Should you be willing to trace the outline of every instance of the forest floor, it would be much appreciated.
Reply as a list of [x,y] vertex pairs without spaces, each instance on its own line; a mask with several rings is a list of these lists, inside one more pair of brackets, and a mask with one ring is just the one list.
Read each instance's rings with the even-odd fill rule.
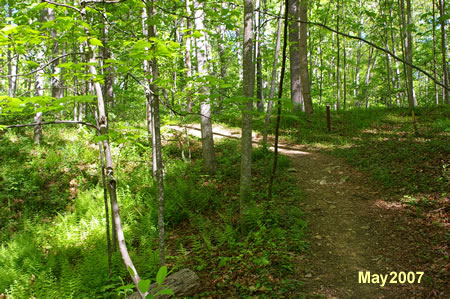
[[[290,171],[296,176],[298,185],[306,194],[299,205],[304,212],[308,225],[307,241],[310,245],[307,253],[298,255],[296,269],[298,280],[303,281],[303,288],[298,295],[309,298],[448,298],[449,293],[448,259],[446,255],[445,226],[417,217],[416,212],[401,200],[377,185],[366,175],[362,173],[342,159],[322,152],[317,149],[280,141],[279,153],[289,157],[292,162]],[[240,138],[240,129],[228,129],[222,126],[215,126],[214,133],[216,138]],[[199,125],[189,125],[185,127],[189,135],[200,136]],[[254,133],[254,144],[261,143],[261,136]],[[367,275],[371,278],[365,284],[361,279]],[[172,129],[186,130],[172,125]]]

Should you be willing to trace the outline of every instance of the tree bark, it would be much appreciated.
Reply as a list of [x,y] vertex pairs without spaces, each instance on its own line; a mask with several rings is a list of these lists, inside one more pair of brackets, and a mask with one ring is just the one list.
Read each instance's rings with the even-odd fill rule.
[[263,93],[263,88],[262,65],[261,49],[262,39],[262,34],[263,30],[262,25],[261,0],[256,0],[256,15],[255,19],[256,21],[255,45],[256,51],[256,81],[257,89],[256,87],[257,107],[258,111],[262,112],[264,110]]
[[[336,102],[336,109],[339,110],[340,108],[340,59],[340,45],[339,34],[337,34],[336,39],[337,53],[336,72],[337,95]],[[336,30],[339,32],[339,0],[337,0],[336,6],[337,14]]]
[[[299,51],[300,61],[300,66],[301,88],[302,96],[304,103],[304,109],[306,114],[313,114],[313,108],[310,87],[310,81],[308,69],[308,63],[307,54],[308,50],[307,43],[308,39],[307,35],[308,29],[307,23],[300,23]],[[307,21],[308,0],[300,0],[300,4],[298,13],[300,21]]]
[[[391,67],[390,69],[391,64],[390,57],[387,53],[385,53],[386,63],[387,84],[387,98],[385,101],[385,106],[388,107],[391,105],[391,72]],[[380,1],[380,11],[381,15],[384,19],[384,37],[385,47],[388,52],[389,50],[389,40],[387,28],[388,27],[386,17],[382,3]],[[386,0],[384,3],[386,4]]]
[[188,16],[186,19],[186,27],[187,33],[186,31],[187,36],[185,39],[185,58],[186,78],[187,82],[186,86],[187,92],[187,107],[186,109],[188,113],[192,112],[192,99],[190,95],[192,86],[191,81],[192,72],[191,74],[192,67],[191,60],[191,36],[190,38],[191,32],[191,15],[190,2],[189,0],[185,0],[185,4],[186,14]]
[[289,22],[289,46],[290,64],[291,86],[291,99],[295,110],[304,109],[304,100],[302,96],[301,74],[300,63],[299,35],[300,27],[298,20],[298,0],[289,0],[289,4],[288,11],[290,21]]
[[[437,74],[436,49],[436,18],[435,9],[436,3],[435,5],[435,0],[432,0],[432,31],[433,51],[433,74],[435,78],[437,78]],[[439,100],[438,85],[434,83],[434,92],[435,104],[437,105],[439,104]]]
[[251,195],[251,176],[252,154],[252,119],[253,99],[255,76],[252,55],[253,33],[253,0],[244,0],[244,13],[243,20],[244,24],[243,33],[243,94],[246,99],[246,103],[242,111],[241,157],[240,176],[240,214],[241,232],[243,235],[246,231],[246,227],[244,221],[244,214],[246,205]]
[[[11,97],[15,97],[17,82],[17,69],[19,62],[19,55],[18,53],[16,54],[17,58],[15,59],[12,57],[15,56],[11,52],[8,45],[7,51],[8,69],[8,95]],[[12,10],[11,5],[8,5],[8,16],[12,18]],[[13,61],[16,60],[15,62]]]
[[[159,262],[160,266],[165,265],[165,235],[164,212],[164,190],[163,171],[162,150],[160,128],[160,113],[159,88],[153,82],[150,86],[150,92],[146,89],[146,94],[151,94],[151,119],[150,123],[152,127],[152,153],[153,175],[156,181],[158,188],[158,220],[159,242]],[[152,0],[146,8],[147,18],[145,18],[146,21],[151,20],[156,13],[156,10]],[[159,72],[156,58],[153,58],[150,63],[152,72],[153,80],[157,80],[159,77]],[[148,38],[157,38],[157,30],[155,25],[147,25],[149,26],[146,32],[148,33]]]
[[[212,129],[211,112],[211,107],[209,95],[209,88],[205,82],[200,88],[200,92],[205,98],[202,100],[200,109],[201,111],[201,124],[202,146],[202,151],[205,169],[209,175],[214,175],[216,171],[216,162]],[[204,77],[207,75],[206,63],[207,45],[206,33],[203,21],[205,16],[204,7],[204,2],[194,1],[195,17],[195,28],[203,35],[196,39],[197,69],[199,76]]]
[[[406,60],[409,63],[406,67],[407,83],[408,103],[410,110],[413,110],[417,103],[415,96],[413,85],[413,77],[412,68],[410,64],[412,64],[413,55],[412,32],[411,25],[412,27],[411,4],[411,0],[406,0],[406,17],[407,19],[406,24],[403,24],[406,32],[405,48]],[[404,16],[404,0],[401,0],[401,4],[402,14]],[[405,22],[405,18],[403,17],[403,22]]]
[[[34,143],[39,144],[41,144],[40,143],[42,139],[42,127],[40,123],[42,122],[43,114],[42,112],[37,112],[34,117],[34,122],[38,124],[39,125],[35,125],[34,130]],[[38,96],[43,96],[44,94],[44,72],[42,69],[37,72],[36,71],[35,80],[35,95]],[[34,107],[39,108],[38,104]]]
[[447,56],[447,32],[445,29],[446,24],[445,19],[445,4],[444,0],[438,0],[439,2],[440,17],[441,37],[441,43],[442,61],[443,83],[444,86],[443,91],[443,102],[448,105],[450,104],[450,98],[449,100],[450,95],[449,86],[449,82],[447,64],[446,58]]
[[271,85],[269,98],[265,120],[263,140],[263,144],[267,144],[268,126],[270,122],[270,117],[272,112],[273,100],[275,88],[275,83],[277,75],[278,58],[280,50],[281,38],[281,31],[283,19],[282,20],[284,6],[283,2],[281,2],[279,15],[278,20],[277,32],[276,37],[276,43],[274,57],[271,79]]

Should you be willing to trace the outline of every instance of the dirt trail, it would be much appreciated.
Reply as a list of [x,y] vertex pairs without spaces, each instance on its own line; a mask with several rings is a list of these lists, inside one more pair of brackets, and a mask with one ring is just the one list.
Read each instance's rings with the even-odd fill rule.
[[[281,143],[280,153],[291,158],[294,175],[298,178],[298,186],[307,194],[300,204],[305,214],[309,230],[308,239],[310,246],[309,253],[299,257],[296,267],[300,280],[304,282],[304,289],[299,291],[299,296],[306,294],[306,298],[447,298],[449,290],[434,285],[435,270],[425,268],[436,255],[432,248],[432,242],[419,223],[405,213],[398,204],[393,203],[382,191],[371,185],[365,176],[340,159],[314,151],[306,151],[299,146]],[[397,273],[423,271],[424,275],[418,284],[419,274],[415,274],[415,283],[399,283],[404,277],[397,277],[397,283],[389,283],[394,274],[389,275],[393,270]],[[387,281],[382,288],[382,281],[371,283],[358,283],[359,271],[370,271],[371,277],[375,274],[387,275]],[[219,128],[218,135],[222,137],[240,138],[236,131]],[[254,136],[254,143],[260,142],[259,136]],[[410,274],[411,281],[414,276]]]

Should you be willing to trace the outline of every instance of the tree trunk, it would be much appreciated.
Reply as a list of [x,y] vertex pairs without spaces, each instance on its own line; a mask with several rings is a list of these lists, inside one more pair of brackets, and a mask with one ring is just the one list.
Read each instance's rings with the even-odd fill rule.
[[[300,61],[300,66],[301,88],[302,96],[304,104],[304,109],[307,114],[313,114],[313,109],[310,87],[310,81],[308,69],[307,52],[308,49],[307,44],[308,37],[307,36],[308,28],[306,23],[300,23],[299,51]],[[299,18],[302,21],[307,21],[308,0],[300,0],[300,4],[298,12]]]
[[[385,101],[385,106],[388,107],[391,105],[391,80],[390,67],[391,63],[390,56],[386,52],[385,56],[386,60],[386,64],[387,84],[387,98]],[[388,52],[389,50],[389,45],[388,41],[389,41],[388,35],[387,28],[388,27],[383,5],[380,2],[380,11],[381,15],[384,19],[384,34],[385,48]],[[386,5],[386,0],[385,3]]]
[[[119,249],[124,263],[128,270],[133,282],[137,288],[140,278],[132,261],[129,255],[126,244],[120,216],[116,190],[116,181],[114,174],[113,165],[109,140],[107,139],[103,141],[103,147],[105,156],[106,176],[111,203]],[[96,80],[97,74],[96,66],[98,63],[94,55],[91,55],[89,59],[89,71],[93,79],[93,83],[97,99],[98,118],[99,128],[102,135],[108,135],[108,115],[106,114],[105,103],[100,83]],[[86,21],[86,14],[85,7],[82,5],[81,14],[83,21]],[[90,52],[95,53],[95,48],[88,40],[87,44],[90,50]],[[85,27],[85,32],[86,36],[90,36],[89,30]],[[140,295],[144,297],[142,293],[139,291]]]
[[192,67],[191,62],[191,36],[190,38],[191,32],[191,18],[190,20],[191,15],[190,2],[189,0],[185,0],[186,15],[188,16],[186,19],[186,32],[187,36],[185,39],[185,60],[186,76],[187,82],[186,86],[187,92],[187,109],[186,107],[187,112],[192,112],[192,99],[190,95],[192,91],[191,90],[192,86],[191,81],[192,72],[191,74]]
[[[437,77],[437,71],[436,52],[436,18],[435,9],[436,3],[435,5],[435,0],[432,0],[432,31],[433,51],[433,74],[436,79]],[[435,82],[434,87],[434,96],[436,105],[440,104],[439,103],[439,99],[438,86]]]
[[[395,60],[395,76],[392,76],[392,85],[396,90],[396,96],[397,106],[400,106],[401,100],[400,102],[401,97],[400,88],[400,68],[399,64],[397,60]],[[392,8],[393,4],[394,3],[390,2],[389,5],[390,26],[392,49],[392,53],[397,56],[396,50],[396,46],[395,42],[396,40],[394,34],[394,25],[393,6]]]
[[[346,109],[347,91],[347,75],[346,71],[347,65],[347,59],[346,42],[346,38],[344,35],[343,40],[343,108]],[[342,8],[343,28],[343,32],[346,32],[346,21],[345,16],[346,12],[345,5],[345,1],[343,0],[342,4]]]
[[[413,51],[412,48],[413,47],[412,40],[412,32],[411,28],[412,24],[411,7],[411,0],[406,0],[406,10],[407,20],[403,27],[406,32],[405,48],[406,60],[409,64],[412,64]],[[414,92],[413,83],[413,78],[412,67],[409,65],[406,66],[407,74],[407,85],[408,99],[408,103],[410,110],[413,110],[417,103]],[[401,0],[401,7],[403,18],[403,22],[405,21],[404,14],[404,0]]]
[[302,96],[301,74],[300,63],[299,34],[300,28],[298,20],[298,0],[289,0],[289,4],[288,11],[290,21],[289,22],[289,46],[290,64],[291,86],[291,99],[295,110],[302,109],[303,111],[304,100]]
[[[212,129],[211,112],[211,106],[209,96],[209,88],[204,82],[200,88],[200,93],[205,97],[201,103],[201,124],[202,146],[202,151],[205,169],[210,175],[214,175],[216,170],[216,162]],[[195,29],[201,32],[202,36],[196,39],[197,69],[199,76],[204,77],[207,75],[206,63],[207,43],[206,34],[207,36],[203,22],[205,15],[203,2],[196,1],[194,2],[195,16]]]
[[271,81],[271,85],[268,105],[267,107],[267,111],[265,119],[264,130],[263,140],[263,144],[267,144],[268,125],[269,125],[271,113],[272,113],[273,100],[275,88],[275,83],[277,75],[278,58],[280,50],[281,38],[281,31],[283,19],[282,20],[283,10],[283,6],[284,8],[283,2],[281,2],[277,28],[276,43],[274,57]]
[[[340,108],[340,43],[339,34],[337,34],[336,39],[337,53],[336,72],[337,92],[336,105],[336,109],[339,110]],[[337,0],[336,6],[337,14],[337,18],[336,29],[339,33],[339,0]]]
[[449,98],[450,94],[450,91],[448,90],[449,86],[449,82],[447,64],[446,58],[447,56],[447,33],[445,29],[445,4],[444,0],[438,0],[439,2],[440,17],[441,37],[442,64],[443,78],[443,83],[445,87],[443,87],[443,102],[448,105],[450,104]]
[[[153,175],[156,181],[158,188],[158,219],[159,241],[159,262],[160,266],[165,265],[165,235],[164,212],[164,192],[163,171],[162,150],[160,128],[160,116],[159,89],[153,82],[150,86],[152,93],[151,108],[152,116],[151,114],[152,134],[152,153]],[[159,72],[156,58],[152,58],[151,65],[153,80],[157,80],[159,77]],[[156,9],[151,1],[150,7],[147,7],[147,16],[146,21],[151,20],[156,13]],[[155,25],[149,25],[148,31],[148,38],[157,38],[157,30]]]
[[252,154],[252,115],[254,86],[255,76],[252,55],[253,33],[253,26],[252,22],[253,18],[253,4],[252,0],[244,0],[244,7],[243,54],[243,94],[247,99],[242,111],[241,159],[240,174],[240,211],[241,233],[246,233],[246,227],[244,221],[244,213],[246,205],[251,195],[251,176]]
[[[38,96],[43,96],[44,94],[44,76],[43,78],[44,72],[42,68],[40,70],[36,72],[35,79],[35,95]],[[34,141],[37,145],[41,142],[42,136],[42,126],[37,124],[34,128]],[[37,123],[41,123],[42,121],[43,113],[41,112],[37,112],[34,117],[34,122]],[[39,108],[38,104],[35,108]]]
[[264,109],[263,94],[263,88],[262,65],[261,49],[262,39],[262,34],[263,30],[262,25],[262,17],[261,9],[262,5],[260,0],[256,0],[256,31],[255,35],[256,41],[255,40],[256,56],[256,79],[257,83],[256,96],[258,100],[257,103],[257,108],[261,113]]
[[[218,51],[220,67],[220,78],[222,81],[225,80],[227,68],[226,57],[226,49],[224,43],[220,42],[219,41],[218,47]],[[225,93],[226,88],[219,87],[219,98],[218,109],[219,113],[221,113],[223,108],[223,101]],[[217,26],[217,32],[221,40],[225,40],[225,32],[226,26],[223,24],[221,24]],[[225,4],[223,2],[222,4],[222,8],[226,8]]]
[[[17,52],[17,58],[15,59],[12,57],[14,56],[11,52],[8,45],[7,51],[8,69],[8,95],[11,97],[15,97],[17,82],[17,69],[19,62],[19,55]],[[8,5],[8,16],[12,18],[12,10],[11,5]],[[13,61],[16,60],[15,62]]]

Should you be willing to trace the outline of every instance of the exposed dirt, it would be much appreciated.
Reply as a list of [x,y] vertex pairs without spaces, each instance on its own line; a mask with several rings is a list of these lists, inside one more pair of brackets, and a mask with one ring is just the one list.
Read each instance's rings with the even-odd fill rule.
[[[307,218],[310,235],[310,254],[299,258],[298,269],[304,280],[304,290],[308,297],[343,298],[422,298],[435,297],[448,298],[448,271],[439,268],[434,262],[443,258],[438,249],[439,240],[433,238],[441,234],[430,233],[430,228],[425,228],[399,204],[394,202],[369,182],[364,175],[337,158],[315,152],[307,154],[288,153],[297,172],[298,184],[308,195],[301,204]],[[387,275],[387,281],[382,288],[381,283],[359,283],[359,271],[370,271],[371,275],[376,274]],[[404,278],[403,274],[396,279],[397,283],[389,283],[395,274],[390,275],[391,272],[401,273],[415,272],[410,274],[411,282],[415,278],[414,283],[400,283]],[[417,283],[420,271],[425,272],[420,283]]]
[[[306,151],[297,145],[290,145],[281,143],[280,153],[289,156],[292,162],[292,171],[298,179],[299,188],[305,191],[306,196],[300,204],[308,221],[310,249],[309,253],[298,257],[296,267],[300,280],[304,282],[304,289],[299,291],[299,296],[310,298],[449,298],[449,269],[447,249],[443,244],[443,229],[437,226],[425,226],[400,203],[386,194],[364,175],[340,159],[314,151]],[[370,278],[373,283],[360,283],[360,271],[366,275],[366,271],[370,271]],[[382,281],[376,281],[376,275],[382,275],[388,279],[382,287]],[[227,137],[236,138],[240,137],[231,129]],[[419,272],[424,272],[419,284]],[[259,142],[261,138],[255,137],[255,143]],[[227,135],[222,129],[219,135]]]

